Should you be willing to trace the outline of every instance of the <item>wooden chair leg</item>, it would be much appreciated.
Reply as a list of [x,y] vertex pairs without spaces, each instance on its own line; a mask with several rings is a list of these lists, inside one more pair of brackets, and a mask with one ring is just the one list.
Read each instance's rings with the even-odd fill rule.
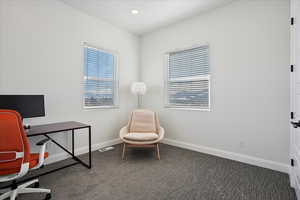
[[156,147],[157,159],[160,160],[160,153],[159,148],[159,144],[157,142]]
[[123,145],[122,158],[124,161],[126,150],[126,143],[124,141]]

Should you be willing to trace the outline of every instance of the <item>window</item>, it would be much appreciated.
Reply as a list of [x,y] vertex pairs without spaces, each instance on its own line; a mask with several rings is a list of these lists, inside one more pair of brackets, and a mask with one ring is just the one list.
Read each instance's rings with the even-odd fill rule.
[[184,50],[173,52],[167,54],[167,77],[165,85],[166,85],[166,107],[173,108],[185,108],[189,109],[210,110],[210,81],[209,58],[209,45],[204,45],[206,46],[201,46]]
[[117,62],[117,58],[114,54],[98,49],[91,47],[84,47],[84,55],[85,59],[84,66],[84,107],[87,108],[109,107],[113,107],[117,106],[118,92],[118,82],[116,78]]

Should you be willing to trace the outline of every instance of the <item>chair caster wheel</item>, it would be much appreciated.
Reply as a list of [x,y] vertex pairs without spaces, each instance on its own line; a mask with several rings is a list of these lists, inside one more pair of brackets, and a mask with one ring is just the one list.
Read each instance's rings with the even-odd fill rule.
[[47,193],[49,194],[46,194],[45,200],[47,200],[51,199],[51,193]]
[[34,183],[34,188],[39,188],[40,186],[39,182],[35,182],[37,183]]

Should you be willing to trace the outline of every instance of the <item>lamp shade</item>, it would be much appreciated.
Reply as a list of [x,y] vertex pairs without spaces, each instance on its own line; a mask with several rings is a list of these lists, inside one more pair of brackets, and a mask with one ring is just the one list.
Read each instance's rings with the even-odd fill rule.
[[131,88],[131,92],[136,95],[144,95],[146,92],[147,88],[145,83],[143,82],[134,82],[133,84],[132,82]]

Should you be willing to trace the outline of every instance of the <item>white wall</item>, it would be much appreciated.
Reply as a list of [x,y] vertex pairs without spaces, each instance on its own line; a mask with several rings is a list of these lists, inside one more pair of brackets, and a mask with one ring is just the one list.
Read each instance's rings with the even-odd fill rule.
[[[143,36],[141,40],[142,61],[142,79],[150,88],[144,99],[144,106],[155,110],[159,112],[162,124],[165,128],[167,138],[199,146],[203,146],[250,156],[280,163],[287,164],[289,157],[289,30],[289,0],[240,0],[226,6]],[[211,93],[212,105],[212,112],[165,109],[163,102],[164,58],[164,53],[179,48],[184,48],[198,44],[202,44],[207,42],[210,46],[210,52],[212,83]]]
[[[46,105],[46,117],[37,118],[26,120],[27,123],[36,124],[65,121],[70,120],[78,121],[92,125],[92,143],[96,144],[117,138],[120,128],[126,123],[129,112],[137,106],[136,98],[131,94],[129,89],[130,83],[138,79],[138,64],[139,38],[127,32],[72,8],[59,1],[53,0],[0,0],[0,94],[44,94]],[[83,82],[83,42],[87,42],[93,45],[118,52],[119,56],[120,98],[120,109],[96,109],[85,111],[82,106]],[[76,140],[77,147],[83,147],[87,145],[87,131],[77,131],[79,136]],[[51,149],[52,156],[58,152],[52,144]],[[66,141],[66,136],[62,134],[55,137],[61,137],[61,142]]]
[[[241,0],[193,18],[143,36],[140,43],[139,38],[107,23],[87,15],[55,0],[0,0],[0,94],[46,94],[46,117],[27,120],[29,124],[35,124],[73,120],[91,124],[93,128],[93,145],[117,138],[119,129],[126,122],[129,111],[136,107],[136,98],[128,92],[130,83],[140,78],[148,84],[149,90],[144,100],[144,106],[159,111],[162,125],[166,128],[166,137],[178,141],[247,155],[286,164],[288,163],[289,135],[289,7],[289,0]],[[187,47],[208,42],[210,45],[210,51],[212,78],[212,112],[205,112],[164,109],[163,105],[164,53],[174,49]],[[100,109],[85,111],[82,107],[82,94],[83,56],[82,45],[83,41],[119,52],[120,60],[120,109]],[[81,134],[76,143],[79,148],[87,145],[86,134]],[[66,135],[56,135],[68,145]],[[50,146],[52,155],[56,155],[59,151]],[[142,68],[139,73],[139,55],[141,55]],[[82,133],[87,131],[77,131]]]

